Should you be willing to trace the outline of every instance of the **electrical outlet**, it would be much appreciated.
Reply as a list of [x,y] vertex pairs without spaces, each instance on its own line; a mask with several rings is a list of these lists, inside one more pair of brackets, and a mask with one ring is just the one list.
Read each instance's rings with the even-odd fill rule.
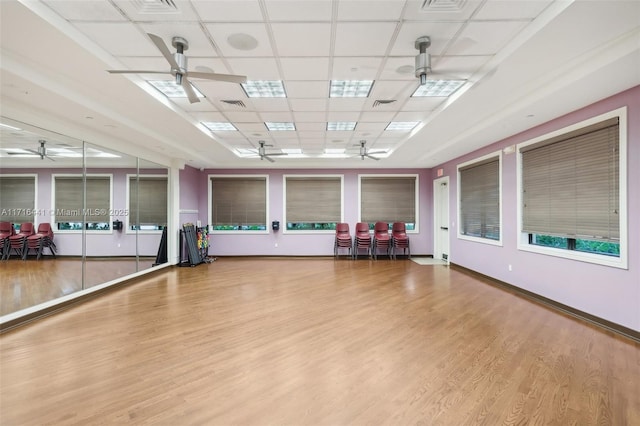
[[275,243],[275,247],[277,248],[278,247],[278,243]]
[[512,271],[512,266],[510,263],[508,266],[508,270],[511,271]]
[[118,242],[117,247],[120,248],[121,246],[120,242],[119,244]]

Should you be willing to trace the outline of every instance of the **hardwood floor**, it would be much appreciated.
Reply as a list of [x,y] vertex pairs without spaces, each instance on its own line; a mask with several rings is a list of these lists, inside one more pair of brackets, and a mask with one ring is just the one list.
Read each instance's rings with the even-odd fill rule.
[[87,258],[85,269],[85,281],[83,286],[82,258],[78,257],[57,257],[45,256],[38,260],[33,256],[23,261],[19,258],[13,258],[0,262],[0,315],[4,315],[64,296],[83,289],[92,287],[136,272],[137,268],[144,269],[151,268],[155,258],[143,257],[136,264],[136,259],[127,257],[117,258]]
[[191,268],[172,268],[131,285],[0,336],[0,425],[35,425],[148,424],[161,425],[529,425],[640,425],[640,344],[510,294],[461,271],[439,265],[422,266],[410,261],[331,259],[223,258]]

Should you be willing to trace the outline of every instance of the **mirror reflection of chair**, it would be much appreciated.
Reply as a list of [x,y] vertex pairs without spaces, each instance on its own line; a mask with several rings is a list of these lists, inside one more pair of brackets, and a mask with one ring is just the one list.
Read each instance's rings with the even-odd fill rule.
[[371,237],[369,230],[369,224],[365,222],[358,222],[356,225],[353,246],[353,256],[356,260],[360,250],[365,249],[368,257],[371,255],[371,246],[372,242]]
[[8,259],[13,251],[15,253],[24,260],[26,257],[26,248],[27,238],[34,233],[33,223],[29,222],[25,222],[20,225],[20,230],[15,234],[9,237],[9,252],[6,258]]
[[336,223],[336,232],[334,246],[334,257],[337,257],[340,249],[348,249],[350,258],[352,255],[352,239],[348,223]]
[[3,221],[5,222],[0,222],[0,254],[2,261],[8,257],[10,249],[10,237],[15,234],[15,230],[11,222]]
[[387,222],[376,222],[374,226],[374,230],[373,241],[372,249],[374,257],[377,260],[378,251],[381,249],[385,250],[387,255],[391,258],[392,257],[391,252],[391,238],[389,234],[389,226]]
[[39,260],[43,253],[44,247],[49,248],[52,254],[55,258],[55,245],[53,242],[53,232],[50,223],[43,223],[38,226],[37,233],[27,237],[26,248],[24,252],[23,258],[26,258],[30,251],[34,250],[38,260]]
[[402,254],[407,254],[408,258],[412,257],[411,256],[410,249],[410,245],[409,238],[406,233],[406,226],[404,222],[395,222],[392,226],[391,238],[393,255],[394,259],[397,257],[398,250],[402,249]]

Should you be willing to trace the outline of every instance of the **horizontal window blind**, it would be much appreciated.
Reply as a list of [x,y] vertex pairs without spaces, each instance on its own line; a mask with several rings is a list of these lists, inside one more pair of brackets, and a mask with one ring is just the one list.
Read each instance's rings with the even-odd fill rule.
[[112,179],[108,176],[86,176],[86,207],[83,203],[83,180],[82,176],[55,176],[55,191],[54,198],[56,223],[65,222],[69,222],[106,223],[110,222],[111,194],[110,184]]
[[522,151],[522,174],[523,232],[571,238],[598,239],[613,242],[619,241],[619,131],[618,117],[570,133],[566,135],[526,147]]
[[340,222],[342,206],[341,177],[286,177],[286,216],[287,222]]
[[460,168],[460,231],[463,235],[500,240],[500,204],[499,157],[494,157],[491,159]]
[[379,221],[390,223],[397,222],[412,223],[416,222],[416,176],[387,177],[381,176],[379,177],[361,177],[361,221],[371,223]]
[[34,222],[35,214],[35,176],[2,176],[0,179],[0,221],[6,221],[14,223]]
[[129,225],[137,226],[140,225],[153,225],[166,226],[167,222],[167,177],[152,177],[140,175],[137,179],[135,176],[129,177]]
[[239,226],[266,225],[266,177],[211,177],[212,189],[212,226]]

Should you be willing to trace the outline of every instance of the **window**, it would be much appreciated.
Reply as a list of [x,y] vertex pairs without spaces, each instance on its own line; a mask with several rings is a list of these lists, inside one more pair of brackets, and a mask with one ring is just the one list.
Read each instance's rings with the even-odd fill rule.
[[33,223],[37,212],[35,208],[36,190],[36,175],[2,175],[0,178],[0,221],[5,221],[12,222],[17,228],[21,223],[28,222]]
[[521,249],[536,251],[614,266],[626,267],[626,189],[620,186],[626,183],[626,108],[587,121],[523,145],[519,147],[521,168],[520,191]]
[[[85,223],[85,229],[96,231],[106,231],[111,229],[110,223],[111,201],[111,175],[87,175],[84,181],[81,175],[53,175],[54,189],[53,208],[55,228],[59,230],[82,230],[82,224]],[[86,204],[82,194],[86,194]]]
[[167,176],[145,175],[128,175],[129,194],[128,215],[128,229],[132,230],[149,231],[162,230],[167,224]]
[[311,231],[334,230],[337,223],[342,221],[342,176],[332,176],[328,175],[318,176],[307,175],[301,176],[284,175],[285,193],[285,203],[286,231]]
[[418,203],[418,175],[378,175],[372,176],[360,175],[360,221],[369,223],[371,230],[377,221],[387,222],[391,226],[393,222],[404,222],[408,231],[417,231]]
[[228,232],[233,231],[262,231],[267,232],[267,176],[212,176],[210,178],[211,210],[210,223],[214,231]]
[[461,164],[458,168],[459,220],[458,237],[463,239],[478,240],[484,242],[501,242],[501,216],[500,169],[501,159],[500,155],[492,154],[467,163]]

